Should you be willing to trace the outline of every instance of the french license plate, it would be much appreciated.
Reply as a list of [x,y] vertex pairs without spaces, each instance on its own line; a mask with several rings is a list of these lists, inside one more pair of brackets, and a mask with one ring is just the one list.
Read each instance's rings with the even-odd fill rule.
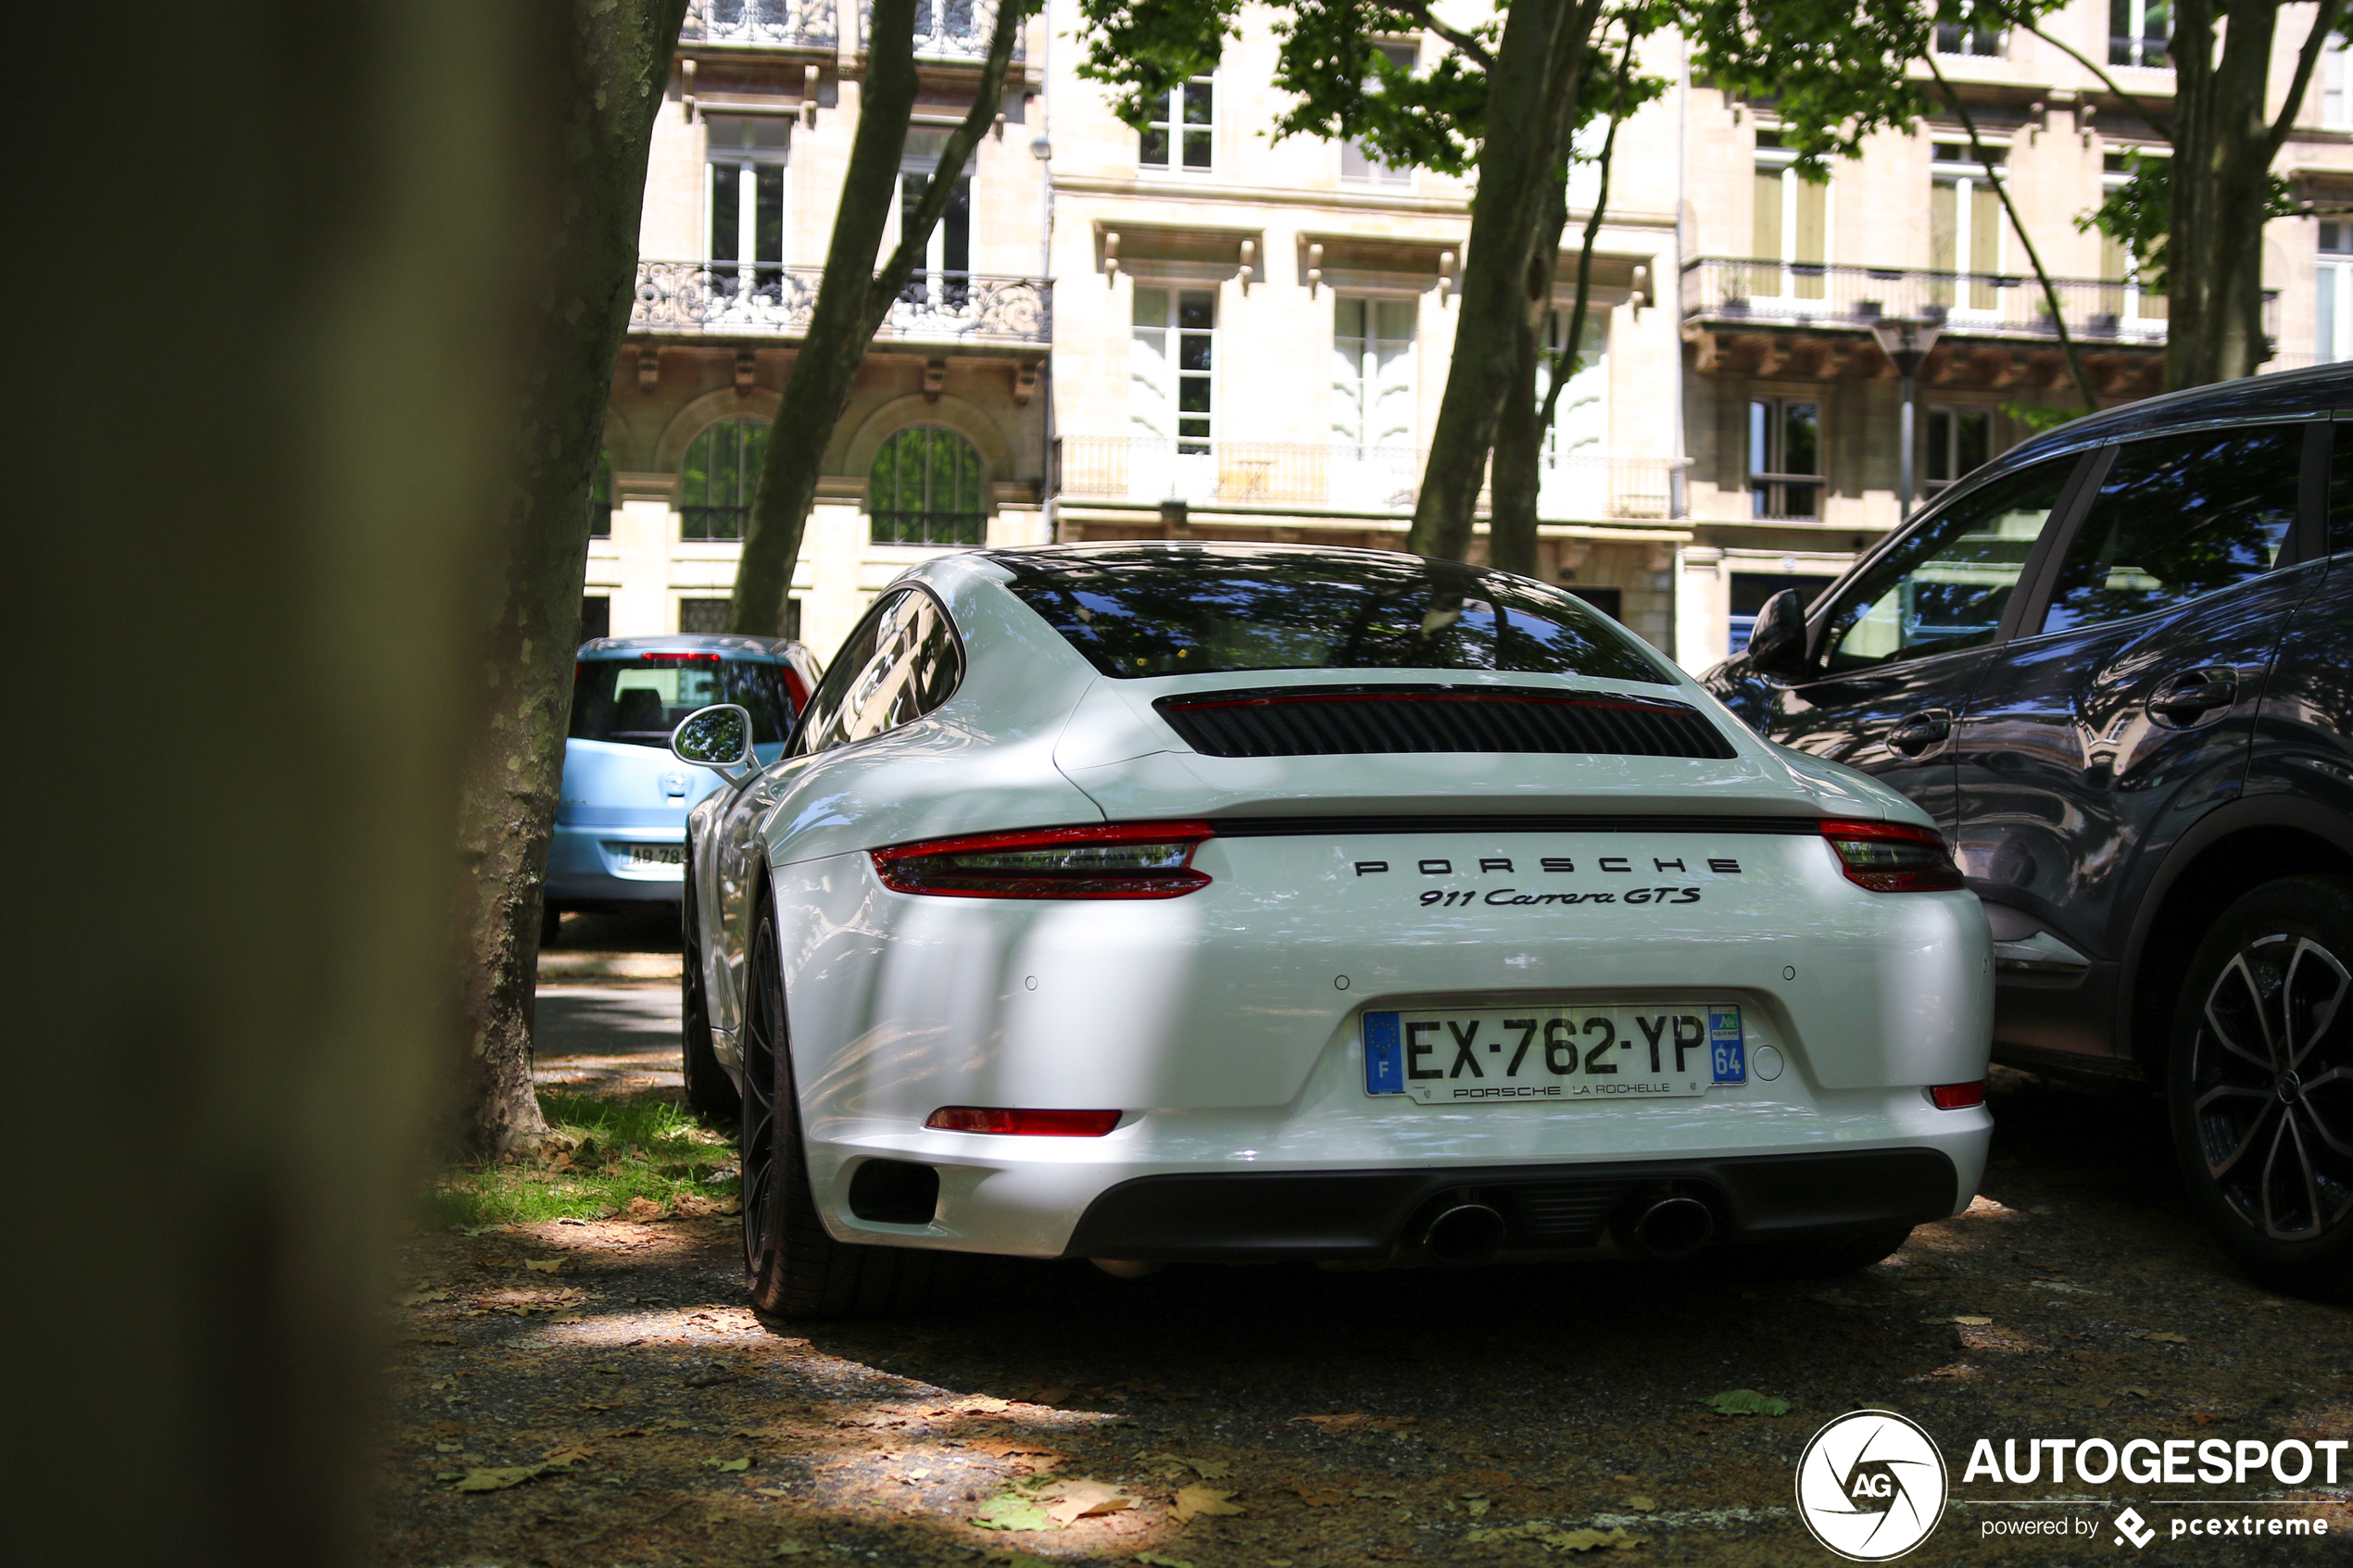
[[1362,1016],[1366,1091],[1373,1095],[1402,1095],[1424,1104],[1464,1105],[1514,1102],[1693,1098],[1714,1086],[1745,1083],[1745,1047],[1739,1006],[1728,1004],[1680,1007],[1604,1005],[1367,1012]]
[[662,844],[641,844],[627,845],[626,862],[631,867],[684,867],[684,845],[675,843]]

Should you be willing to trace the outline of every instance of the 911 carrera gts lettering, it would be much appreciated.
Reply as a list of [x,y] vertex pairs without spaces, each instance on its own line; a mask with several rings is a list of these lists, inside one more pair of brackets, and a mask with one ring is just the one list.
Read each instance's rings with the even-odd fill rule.
[[1426,890],[1418,896],[1418,903],[1425,907],[1453,907],[1479,901],[1488,906],[1572,905],[1583,903],[1690,904],[1701,901],[1700,888],[1666,886],[1630,889],[1623,893],[1603,892],[1541,894],[1524,893],[1510,887],[1489,890],[1482,897],[1473,890]]

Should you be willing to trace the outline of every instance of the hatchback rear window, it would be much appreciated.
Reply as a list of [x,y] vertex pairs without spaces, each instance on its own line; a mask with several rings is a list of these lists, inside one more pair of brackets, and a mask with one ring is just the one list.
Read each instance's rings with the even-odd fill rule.
[[1106,676],[1130,678],[1207,672],[1303,669],[1409,669],[1553,673],[1667,684],[1675,682],[1631,637],[1569,594],[1535,583],[1447,562],[1362,552],[1279,552],[1210,547],[1113,549],[1069,556],[999,557],[1015,575],[1008,586]]
[[699,652],[651,653],[627,659],[584,659],[577,664],[569,734],[571,738],[665,747],[676,724],[696,709],[717,703],[739,703],[752,714],[755,744],[781,743],[789,733],[794,714],[781,665]]

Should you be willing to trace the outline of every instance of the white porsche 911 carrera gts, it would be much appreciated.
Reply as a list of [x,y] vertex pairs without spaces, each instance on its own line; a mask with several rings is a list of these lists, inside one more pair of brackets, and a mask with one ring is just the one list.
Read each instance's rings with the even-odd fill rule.
[[685,1061],[698,1108],[740,1114],[746,1253],[753,1305],[775,1316],[866,1311],[905,1300],[950,1253],[1091,1258],[1120,1273],[1167,1261],[1470,1262],[1610,1248],[1659,1258],[1747,1246],[1820,1271],[1869,1263],[1973,1196],[1992,1128],[1982,1098],[1992,1001],[1988,926],[1927,815],[1868,776],[1759,741],[1689,678],[1576,597],[1534,580],[1395,554],[1282,546],[1141,544],[967,553],[925,562],[883,593],[831,664],[781,759],[756,769],[740,709],[707,708],[679,726],[675,749],[730,776],[689,818]]

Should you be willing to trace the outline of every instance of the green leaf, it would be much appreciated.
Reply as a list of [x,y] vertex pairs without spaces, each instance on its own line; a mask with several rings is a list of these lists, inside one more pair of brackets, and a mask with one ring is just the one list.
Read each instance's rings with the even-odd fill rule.
[[1014,1492],[1006,1492],[988,1501],[974,1515],[971,1522],[981,1528],[1008,1531],[1043,1530],[1052,1527],[1052,1521],[1044,1506],[1032,1497]]
[[1151,1551],[1145,1551],[1136,1555],[1132,1561],[1148,1568],[1193,1568],[1192,1562]]
[[1793,1409],[1790,1402],[1781,1399],[1764,1395],[1754,1390],[1743,1388],[1720,1392],[1708,1398],[1705,1402],[1718,1413],[1729,1416],[1756,1414],[1780,1417]]

